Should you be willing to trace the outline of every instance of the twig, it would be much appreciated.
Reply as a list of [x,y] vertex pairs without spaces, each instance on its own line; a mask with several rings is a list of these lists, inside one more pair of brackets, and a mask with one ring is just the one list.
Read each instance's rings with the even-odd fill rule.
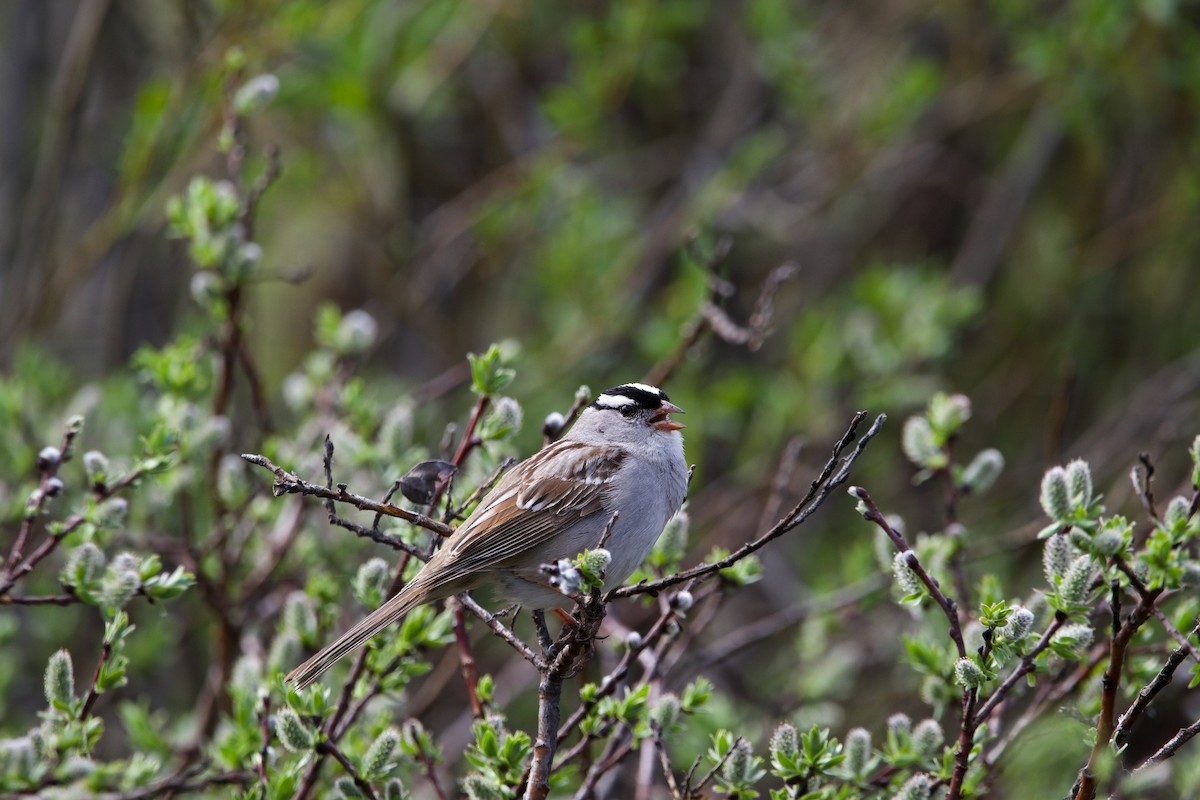
[[82,602],[75,594],[61,594],[59,595],[26,596],[0,595],[0,605],[26,605],[30,606],[43,605],[55,605],[64,606]]
[[452,534],[454,529],[450,526],[433,519],[423,514],[412,512],[389,503],[381,503],[347,491],[346,484],[339,484],[333,489],[310,483],[276,465],[263,455],[255,454],[242,454],[242,458],[250,463],[268,470],[274,474],[273,494],[278,497],[287,494],[302,494],[346,503],[359,509],[401,519],[419,527],[424,528],[444,537]]
[[717,774],[734,752],[738,749],[738,746],[745,738],[739,735],[733,742],[729,749],[714,765],[694,788],[691,784],[692,772],[689,773],[685,786],[685,792],[692,792],[699,793]]
[[450,599],[453,616],[453,628],[460,664],[460,670],[466,690],[473,717],[480,720],[485,716],[483,705],[478,695],[478,670],[466,628],[465,606],[455,599]]
[[[851,487],[850,494],[860,500],[866,508],[863,517],[879,526],[905,557],[906,564],[918,578],[946,616],[949,628],[948,632],[956,647],[960,659],[968,658],[956,603],[942,592],[936,580],[929,575],[900,532],[894,529],[887,521],[865,489],[861,487]],[[962,692],[960,726],[954,758],[954,764],[946,800],[958,800],[961,796],[970,762],[970,756],[977,727],[975,720],[978,688],[964,688]]]
[[820,507],[831,492],[847,480],[850,469],[867,445],[878,433],[887,416],[880,414],[849,455],[840,455],[857,436],[857,428],[866,417],[866,412],[857,412],[846,431],[836,444],[830,459],[803,499],[766,533],[722,559],[681,571],[661,579],[618,588],[609,592],[605,601],[646,593],[654,593],[689,580],[706,578],[716,574],[752,554],[771,541],[800,525]]
[[267,767],[271,737],[270,722],[270,693],[264,693],[259,708],[259,723],[262,741],[258,756],[258,768],[261,797],[265,799],[268,795],[269,777]]
[[417,756],[422,765],[423,770],[438,800],[447,800],[447,796],[443,790],[437,777],[436,764],[431,754],[427,753],[424,748],[421,737],[415,735],[412,737],[417,749]]
[[1156,521],[1160,520],[1155,504],[1151,483],[1155,469],[1147,453],[1143,452],[1138,455],[1139,466],[1135,466],[1130,473],[1135,494],[1152,519]]
[[1059,611],[1032,649],[1023,656],[1020,662],[980,707],[976,710],[973,723],[976,728],[984,722],[1018,682],[1034,670],[1036,657],[1047,648],[1054,635],[1068,619],[1067,615]]
[[84,720],[88,717],[99,695],[98,686],[99,679],[104,666],[111,654],[112,642],[105,640],[102,645],[101,653],[90,684],[89,689],[80,712],[79,720]]
[[[1094,743],[1087,762],[1080,773],[1075,800],[1093,800],[1097,789],[1094,768],[1108,747],[1114,731],[1117,693],[1129,643],[1135,634],[1150,617],[1154,605],[1163,589],[1146,590],[1139,580],[1136,586],[1139,594],[1139,602],[1127,619],[1111,638],[1109,652],[1109,664],[1102,677],[1101,709],[1097,723]],[[1119,567],[1124,566],[1120,559],[1115,559]]]
[[1146,767],[1166,760],[1174,756],[1181,747],[1200,732],[1200,720],[1199,720],[1186,727],[1179,730],[1176,735],[1145,761],[1138,769],[1142,769]]
[[354,766],[336,744],[330,741],[324,741],[317,744],[315,749],[320,753],[330,755],[337,761],[351,778],[361,793],[369,800],[377,800],[376,796],[372,787],[359,773]]
[[465,607],[479,618],[498,636],[505,641],[524,658],[540,670],[546,669],[546,662],[540,657],[523,641],[519,638],[494,615],[481,606],[467,593],[458,594],[458,599]]
[[[1189,642],[1185,642],[1173,651],[1162,668],[1152,681],[1141,689],[1136,699],[1120,717],[1116,726],[1113,739],[1119,748],[1127,743],[1134,724],[1161,690],[1170,684],[1177,668],[1190,655]],[[1200,633],[1200,618],[1187,636],[1192,637]]]
[[49,495],[48,488],[50,480],[56,476],[61,464],[70,459],[73,442],[78,433],[78,429],[71,425],[66,425],[59,448],[59,457],[56,462],[41,464],[39,484],[38,488],[31,497],[31,502],[25,511],[21,526],[8,556],[4,563],[4,583],[11,585],[14,570],[22,559],[24,548],[32,531],[35,522],[41,514]]
[[557,645],[557,651],[547,668],[542,670],[539,685],[539,706],[537,734],[526,787],[525,800],[545,800],[549,793],[549,778],[559,733],[560,703],[563,679],[573,671],[576,660],[590,648],[606,612],[605,603],[601,601],[597,590],[577,606],[578,626],[565,628]]
[[942,592],[938,583],[924,568],[917,556],[901,534],[891,526],[864,488],[855,486],[850,489],[851,495],[860,500],[867,509],[863,514],[863,518],[879,526],[901,553],[906,554],[906,562],[922,583],[946,616],[949,624],[949,634],[956,646],[960,658],[968,657],[962,633],[956,602]]
[[1152,607],[1152,614],[1162,625],[1164,629],[1195,662],[1200,663],[1200,648],[1191,642],[1191,638],[1196,636],[1197,631],[1195,627],[1187,636],[1176,627],[1158,605]]

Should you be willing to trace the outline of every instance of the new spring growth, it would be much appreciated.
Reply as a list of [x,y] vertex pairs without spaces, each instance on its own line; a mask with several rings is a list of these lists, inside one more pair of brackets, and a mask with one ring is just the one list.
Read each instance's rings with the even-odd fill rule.
[[334,334],[332,344],[335,351],[339,354],[345,356],[355,356],[364,354],[372,347],[376,340],[378,332],[378,325],[373,316],[364,310],[357,309],[349,312],[343,317]]
[[910,734],[912,725],[910,716],[903,713],[896,713],[889,716],[886,723],[889,733],[897,736]]
[[1193,462],[1192,484],[1194,488],[1200,489],[1200,434],[1194,440],[1190,449],[1190,455]]
[[907,419],[902,430],[902,449],[906,457],[915,465],[923,469],[936,470],[946,466],[946,457],[940,445],[937,443],[933,429],[927,419],[921,416],[914,416]]
[[105,606],[114,609],[121,609],[132,599],[141,585],[141,579],[138,572],[139,562],[137,556],[131,553],[122,553],[113,559],[105,573],[100,585],[100,599]]
[[523,423],[523,411],[518,401],[510,397],[497,397],[493,402],[491,412],[481,427],[480,436],[483,440],[498,440],[507,438],[519,431]]
[[605,573],[612,560],[611,552],[603,547],[585,551],[577,557],[576,564],[587,588],[597,588],[602,587]]
[[97,506],[91,516],[92,523],[103,529],[116,529],[121,527],[128,517],[129,507],[128,501],[122,497],[112,497]]
[[1112,556],[1122,552],[1130,541],[1132,526],[1125,517],[1118,515],[1105,520],[1100,528],[1092,538],[1092,545],[1098,553],[1106,557]]
[[1010,616],[1006,625],[999,632],[1005,641],[1014,643],[1024,640],[1031,632],[1035,618],[1033,612],[1024,607],[1017,607]]
[[893,797],[893,800],[927,800],[930,793],[930,785],[928,776],[922,773],[918,773],[910,778],[899,790]]
[[1060,586],[1059,596],[1065,605],[1075,605],[1084,602],[1088,593],[1093,574],[1095,570],[1090,555],[1084,555],[1073,559],[1063,576]]
[[310,599],[302,591],[293,591],[287,596],[281,616],[281,627],[285,630],[293,631],[305,642],[311,641],[316,637],[318,624],[315,610]]
[[109,471],[109,462],[107,458],[102,452],[95,450],[84,452],[82,459],[87,481],[90,487],[101,488],[106,485]]
[[359,800],[364,796],[358,788],[353,779],[347,776],[337,778],[334,784],[334,789],[337,797],[341,800]]
[[956,660],[954,671],[954,677],[957,684],[969,689],[978,688],[987,680],[983,671],[975,661],[967,656]]
[[737,786],[752,782],[756,779],[757,770],[751,744],[743,738],[739,738],[734,742],[729,755],[721,770],[722,775],[729,784]]
[[845,741],[846,765],[851,774],[855,776],[863,776],[869,767],[871,760],[872,743],[871,734],[865,728],[857,727],[852,729],[847,733]]
[[507,795],[498,787],[482,776],[474,773],[466,776],[462,783],[462,787],[469,800],[506,800]]
[[1043,563],[1044,573],[1048,584],[1055,587],[1058,581],[1066,572],[1071,562],[1071,544],[1064,534],[1055,534],[1048,538],[1045,545],[1043,555]]
[[1055,650],[1061,653],[1078,653],[1091,646],[1094,636],[1092,628],[1088,624],[1077,623],[1064,626],[1053,636],[1051,643]]
[[657,726],[659,731],[664,734],[668,733],[675,727],[680,713],[681,705],[679,697],[673,693],[668,693],[661,696],[650,709],[650,718]]
[[353,586],[355,598],[366,607],[372,609],[377,608],[383,602],[390,576],[387,562],[381,558],[372,558],[360,566],[356,574]]
[[385,783],[383,794],[383,800],[406,800],[407,793],[402,782],[399,778],[391,778]]
[[278,93],[280,86],[279,79],[273,74],[265,73],[252,77],[238,89],[234,96],[233,104],[237,115],[247,115],[270,102]]
[[896,553],[893,559],[892,566],[893,574],[898,585],[905,597],[910,597],[923,594],[924,586],[917,574],[913,569],[912,564],[915,558],[911,551],[902,551]]
[[1091,504],[1094,492],[1092,478],[1088,464],[1084,460],[1077,459],[1070,462],[1066,468],[1066,478],[1070,494],[1071,503],[1075,506],[1086,509]]
[[311,749],[314,741],[312,732],[305,726],[296,712],[290,708],[284,708],[275,716],[275,732],[281,743],[289,750],[296,752],[306,752]]
[[943,441],[947,440],[956,433],[969,419],[971,415],[971,406],[970,399],[962,394],[949,395],[938,392],[931,398],[927,411],[927,417],[933,429]]
[[1062,467],[1056,466],[1047,471],[1043,477],[1039,499],[1041,505],[1046,514],[1052,519],[1060,521],[1070,516],[1071,512],[1070,490],[1068,484],[1066,472]]
[[36,460],[36,467],[41,472],[47,472],[58,468],[63,454],[57,447],[47,446],[41,449],[37,455]]
[[559,438],[566,423],[566,419],[562,413],[557,411],[552,411],[543,419],[542,430],[543,436],[551,439],[555,439]]
[[674,610],[682,614],[690,609],[694,603],[694,598],[690,591],[682,590],[675,594],[672,600],[671,605]]
[[64,585],[75,587],[88,586],[99,577],[104,567],[105,559],[103,552],[94,543],[86,542],[71,551],[66,563],[60,573],[60,579]]
[[33,743],[29,737],[0,741],[0,773],[10,776],[14,775],[26,779],[31,777],[38,761],[38,757]]
[[916,725],[912,733],[912,740],[914,747],[922,759],[938,759],[941,755],[942,748],[944,743],[944,734],[940,725],[937,720],[928,717]]
[[799,754],[799,738],[796,728],[789,723],[784,722],[777,727],[770,740],[770,750],[772,765],[776,770],[782,770],[788,762],[794,762]]
[[1000,451],[989,447],[976,455],[963,471],[962,478],[962,485],[972,492],[977,493],[985,491],[993,485],[1003,470],[1004,466],[1004,459]]
[[363,771],[365,780],[377,780],[385,776],[391,769],[393,765],[392,760],[400,741],[399,731],[394,728],[389,728],[376,737],[367,752],[363,760]]
[[278,631],[271,644],[267,657],[267,666],[272,670],[286,671],[299,660],[303,647],[299,637],[296,632],[288,629]]
[[51,707],[60,710],[67,710],[74,698],[74,687],[73,664],[69,653],[65,648],[57,651],[50,657],[44,676],[44,692],[46,700]]

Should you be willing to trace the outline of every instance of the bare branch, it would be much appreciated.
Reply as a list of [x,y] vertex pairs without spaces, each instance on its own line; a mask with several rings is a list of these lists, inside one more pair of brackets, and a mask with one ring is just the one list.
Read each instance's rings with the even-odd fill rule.
[[382,503],[347,491],[346,484],[338,484],[336,488],[326,488],[306,481],[276,465],[263,455],[255,454],[242,454],[242,458],[252,464],[271,471],[276,477],[272,489],[274,495],[278,497],[287,494],[301,494],[345,503],[359,509],[401,519],[445,537],[451,535],[454,529],[450,526],[419,513],[409,511],[389,503]]
[[851,467],[871,440],[877,435],[887,416],[880,414],[849,456],[841,455],[857,435],[857,428],[866,417],[866,412],[857,412],[846,431],[836,444],[830,459],[803,499],[769,531],[725,557],[709,564],[702,564],[655,581],[644,582],[631,586],[620,587],[608,593],[606,601],[646,593],[655,593],[667,588],[690,580],[708,578],[733,565],[804,522],[820,507],[831,492],[846,481]]

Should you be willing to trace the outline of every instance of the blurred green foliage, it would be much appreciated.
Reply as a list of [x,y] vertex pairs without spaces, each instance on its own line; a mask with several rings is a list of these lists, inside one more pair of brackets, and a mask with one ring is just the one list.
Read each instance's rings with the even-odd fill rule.
[[[1200,423],[1192,262],[1200,251],[1197,141],[1200,41],[1193,2],[1007,1],[862,6],[680,0],[591,3],[344,0],[214,3],[14,4],[0,8],[0,49],[12,79],[0,93],[5,120],[0,208],[0,504],[6,554],[45,479],[36,462],[74,414],[88,420],[29,545],[71,529],[18,589],[27,598],[71,594],[70,605],[8,606],[0,614],[2,735],[21,741],[39,710],[48,659],[68,644],[78,705],[106,640],[112,649],[96,714],[72,729],[58,773],[121,789],[163,780],[174,757],[207,740],[218,763],[239,779],[262,748],[260,686],[309,726],[333,699],[283,696],[271,677],[384,593],[387,574],[359,572],[381,548],[328,525],[321,507],[276,499],[237,454],[253,450],[320,484],[325,434],[336,444],[336,480],[373,497],[424,458],[448,457],[477,395],[493,399],[486,440],[458,477],[464,490],[486,481],[505,458],[534,451],[547,413],[567,410],[578,385],[599,389],[675,362],[666,389],[686,409],[688,457],[697,465],[689,514],[638,574],[650,577],[730,550],[756,532],[771,496],[805,488],[852,408],[887,411],[893,420],[856,475],[886,510],[903,509],[916,554],[937,575],[965,568],[997,621],[1025,594],[995,589],[1048,570],[1045,601],[1072,614],[1087,604],[1063,583],[1111,559],[1139,553],[1150,589],[1193,581],[1188,446]],[[903,589],[900,612],[869,581],[912,578],[840,508],[723,575],[728,602],[701,648],[720,691],[678,732],[680,761],[709,749],[741,759],[718,774],[731,795],[769,765],[781,781],[818,768],[865,777],[868,763],[915,764],[916,740],[878,722],[892,712],[952,714],[954,653],[936,617],[909,630],[907,614],[929,611],[927,593]],[[347,747],[380,781],[413,779],[439,737],[405,726],[388,746],[399,691],[432,678],[426,652],[446,641],[446,619],[418,615],[369,661],[391,694],[348,734]],[[1087,757],[1086,730],[1069,720],[1038,720],[1030,733],[1063,743],[1061,760],[1021,741],[995,791],[1070,786],[1061,763]],[[744,651],[715,659],[722,634],[746,620],[861,587],[854,603],[792,622]],[[773,292],[768,335],[753,347],[707,328],[706,301],[733,327],[753,327],[761,285],[785,261],[798,269]],[[529,701],[514,690],[513,730],[492,723],[486,781],[510,787]],[[1041,495],[1065,568],[1050,571],[1036,542],[1043,471],[1059,462],[1067,494]],[[1158,467],[1161,520],[1148,523],[1125,476],[1144,450]],[[931,408],[900,424],[940,392],[971,397],[966,427]],[[968,489],[953,530],[945,523],[940,469]],[[297,758],[271,776],[270,794],[289,797],[302,779]],[[832,746],[811,723],[832,726],[858,767],[828,764]],[[1092,466],[1089,499],[1068,481],[1073,458]],[[384,518],[380,531],[424,547],[415,529]],[[1132,659],[1131,681],[1149,680],[1162,659]],[[860,724],[888,743],[875,752],[847,733]],[[1054,644],[1063,659],[1083,646],[1079,629]],[[1196,767],[1176,767],[1177,791],[1194,791]],[[771,746],[770,731],[784,717],[800,732]],[[795,468],[780,456],[791,436],[805,437]],[[200,693],[223,672],[230,690],[218,700]],[[483,736],[459,725],[458,753]],[[28,742],[3,764],[45,754]],[[70,749],[97,741],[90,768]],[[625,712],[607,707],[593,722],[609,726]],[[1167,610],[1186,633],[1190,605]],[[742,753],[735,734],[751,738],[760,756]],[[483,644],[489,669],[508,654]],[[103,634],[124,613],[133,629]]]

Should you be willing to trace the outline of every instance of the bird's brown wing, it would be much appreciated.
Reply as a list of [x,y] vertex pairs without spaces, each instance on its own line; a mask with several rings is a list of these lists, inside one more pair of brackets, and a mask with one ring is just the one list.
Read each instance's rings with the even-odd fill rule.
[[457,575],[507,566],[534,548],[552,538],[575,520],[591,515],[602,509],[612,478],[626,455],[623,449],[584,444],[564,440],[540,451],[523,464],[519,475],[510,473],[460,527],[437,558],[439,571]]

